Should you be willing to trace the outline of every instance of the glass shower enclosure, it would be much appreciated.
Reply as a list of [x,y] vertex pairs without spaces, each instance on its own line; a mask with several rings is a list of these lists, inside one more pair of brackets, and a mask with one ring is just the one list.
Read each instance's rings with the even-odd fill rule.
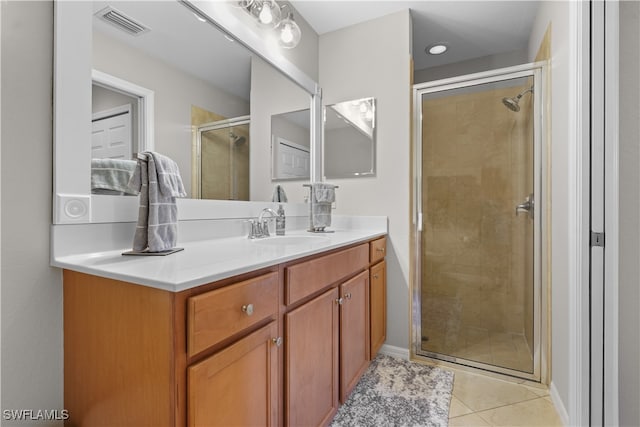
[[541,195],[541,102],[542,96],[541,67],[521,66],[416,85],[414,89],[414,226],[413,351],[416,356],[445,361],[518,377],[539,381],[541,368],[541,221],[543,205]]
[[194,130],[194,166],[196,198],[222,200],[250,200],[250,190],[249,173],[250,169],[249,160],[250,151],[249,130],[250,123],[249,116],[242,116],[236,118],[221,120],[197,126]]

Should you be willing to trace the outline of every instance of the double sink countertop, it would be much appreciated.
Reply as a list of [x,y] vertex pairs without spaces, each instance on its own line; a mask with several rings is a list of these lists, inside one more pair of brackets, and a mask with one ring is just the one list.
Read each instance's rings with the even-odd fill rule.
[[242,236],[219,238],[182,242],[177,245],[185,250],[164,256],[125,256],[121,254],[129,248],[113,250],[56,256],[52,255],[51,264],[57,267],[175,292],[181,291],[226,278],[349,245],[367,241],[387,234],[386,227],[370,227],[372,228],[342,229],[338,228],[332,233],[311,233],[304,230],[287,231],[286,236],[274,236],[252,240]]

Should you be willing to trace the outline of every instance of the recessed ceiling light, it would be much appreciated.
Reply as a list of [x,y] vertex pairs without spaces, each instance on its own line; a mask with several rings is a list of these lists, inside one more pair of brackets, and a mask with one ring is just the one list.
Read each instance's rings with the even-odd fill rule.
[[441,43],[437,43],[439,44],[435,44],[428,46],[425,50],[426,52],[432,55],[438,55],[442,54],[447,51],[448,48],[446,44]]

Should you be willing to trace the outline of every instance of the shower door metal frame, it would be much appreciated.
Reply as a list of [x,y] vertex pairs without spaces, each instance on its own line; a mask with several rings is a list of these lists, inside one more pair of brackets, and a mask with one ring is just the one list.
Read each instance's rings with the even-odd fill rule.
[[[202,133],[209,131],[223,129],[248,124],[250,125],[250,117],[249,115],[243,116],[211,122],[196,126],[193,126],[194,142],[193,163],[192,168],[195,175],[196,181],[194,188],[197,193],[193,196],[198,199],[202,198],[202,144]],[[234,194],[232,190],[230,194]]]
[[[543,293],[542,281],[543,273],[548,267],[546,261],[546,237],[544,246],[541,242],[546,231],[542,228],[547,222],[547,195],[542,193],[547,187],[547,179],[543,171],[543,162],[546,155],[543,139],[545,128],[543,109],[546,87],[544,77],[545,62],[537,62],[418,84],[413,86],[413,183],[412,206],[413,257],[411,343],[410,354],[413,358],[460,365],[533,381],[546,383],[548,374],[547,360],[548,342],[548,328],[547,309],[546,286]],[[421,256],[423,224],[422,197],[422,95],[523,77],[532,77],[534,81],[533,102],[534,191],[535,213],[533,220],[534,251],[533,278],[534,291],[533,328],[534,332],[533,373],[529,373],[456,357],[424,351],[421,347],[422,335],[421,302]]]

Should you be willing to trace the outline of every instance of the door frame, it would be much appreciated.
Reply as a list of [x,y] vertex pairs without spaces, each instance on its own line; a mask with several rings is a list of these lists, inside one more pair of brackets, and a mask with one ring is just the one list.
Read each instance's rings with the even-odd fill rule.
[[[528,77],[534,77],[534,86],[543,89],[533,91],[534,103],[534,198],[536,205],[534,220],[534,345],[533,353],[534,361],[534,372],[529,374],[506,368],[491,367],[491,372],[542,382],[547,384],[549,380],[549,363],[547,359],[550,337],[548,333],[548,301],[549,285],[543,263],[547,256],[549,240],[546,232],[548,221],[547,209],[539,209],[547,203],[546,160],[547,156],[544,130],[546,126],[543,110],[545,104],[546,82],[545,70],[546,62],[536,62],[413,85],[413,132],[412,151],[413,155],[412,174],[413,185],[412,200],[412,258],[413,262],[412,273],[410,339],[410,358],[436,361],[440,363],[455,362],[455,358],[441,357],[436,359],[418,353],[421,340],[421,263],[419,257],[421,250],[423,220],[422,205],[422,94],[462,88],[509,79]],[[473,368],[488,369],[486,364],[461,359],[460,365]]]

